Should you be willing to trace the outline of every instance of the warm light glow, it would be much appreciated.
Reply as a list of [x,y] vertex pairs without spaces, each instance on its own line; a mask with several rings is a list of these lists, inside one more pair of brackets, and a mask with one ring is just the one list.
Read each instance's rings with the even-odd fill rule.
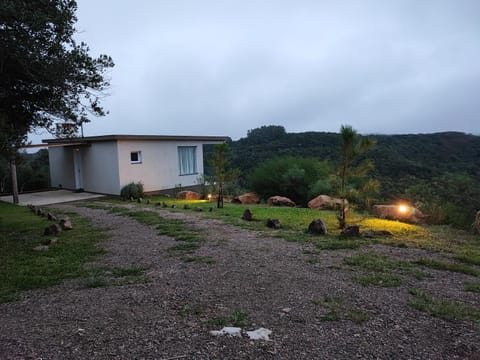
[[212,196],[211,194],[208,194],[208,200],[211,200]]
[[399,205],[398,210],[399,208],[399,212],[404,213],[406,213],[408,209],[409,208],[405,205]]

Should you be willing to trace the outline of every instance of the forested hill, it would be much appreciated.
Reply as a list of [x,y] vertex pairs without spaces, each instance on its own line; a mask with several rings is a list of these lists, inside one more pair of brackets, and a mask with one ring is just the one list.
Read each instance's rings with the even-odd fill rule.
[[[430,134],[388,135],[367,135],[377,141],[376,147],[366,155],[375,162],[375,170],[374,175],[382,182],[382,195],[392,195],[400,194],[408,187],[415,184],[418,180],[428,180],[449,173],[459,173],[466,174],[480,181],[480,136],[471,135],[458,132],[445,132]],[[231,142],[230,146],[233,166],[239,168],[245,176],[255,167],[267,159],[280,156],[292,156],[311,157],[328,160],[335,163],[339,160],[340,152],[340,141],[339,134],[322,132],[286,133],[284,128],[280,126],[265,126],[260,128],[249,131],[247,137]]]

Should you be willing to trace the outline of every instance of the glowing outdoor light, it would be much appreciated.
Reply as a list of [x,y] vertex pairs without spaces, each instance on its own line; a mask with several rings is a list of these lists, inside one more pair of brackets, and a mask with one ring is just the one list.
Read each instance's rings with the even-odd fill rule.
[[398,208],[399,212],[402,213],[406,213],[408,209],[409,208],[405,205],[399,205]]
[[207,196],[209,201],[211,200],[212,196],[211,194],[207,194],[209,195]]

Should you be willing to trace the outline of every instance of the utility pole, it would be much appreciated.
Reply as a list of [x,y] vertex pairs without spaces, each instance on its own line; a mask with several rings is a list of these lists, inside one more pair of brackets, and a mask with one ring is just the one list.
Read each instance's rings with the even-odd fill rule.
[[15,159],[11,159],[10,161],[10,165],[12,184],[13,201],[14,205],[19,203],[18,184],[17,177],[17,173]]

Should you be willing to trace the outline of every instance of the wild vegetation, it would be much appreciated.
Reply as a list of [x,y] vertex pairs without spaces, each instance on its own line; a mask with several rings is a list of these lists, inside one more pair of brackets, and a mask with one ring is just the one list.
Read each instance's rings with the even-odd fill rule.
[[[476,211],[480,209],[480,136],[447,131],[446,133],[410,135],[368,135],[377,144],[366,154],[357,160],[371,159],[374,165],[368,179],[375,181],[352,198],[359,207],[367,207],[373,203],[389,203],[401,200],[407,201],[416,206],[429,215],[428,222],[435,224],[450,224],[461,228],[470,229]],[[255,184],[261,183],[264,189],[266,180],[271,181],[274,187],[283,176],[288,177],[289,170],[278,166],[275,173],[268,173],[263,169],[277,158],[288,157],[315,159],[330,165],[330,169],[338,169],[341,159],[341,139],[339,134],[318,132],[287,133],[282,126],[265,126],[248,131],[247,137],[230,143],[232,166],[240,169],[242,175],[238,182],[243,189],[253,188]],[[315,193],[315,184],[310,183],[306,172],[304,179],[299,179],[300,172],[291,166],[296,182],[309,183],[309,192]],[[317,179],[322,183],[331,185],[331,177],[327,176]],[[263,173],[264,182],[260,181],[257,176],[249,177],[257,172]],[[354,185],[358,188],[363,187],[360,183]]]
[[[17,158],[16,165],[19,192],[23,192],[48,189],[50,186],[50,180],[48,150],[42,149],[35,153],[19,152]],[[12,189],[10,168],[8,155],[2,152],[0,155],[0,194],[5,193],[11,193]]]

